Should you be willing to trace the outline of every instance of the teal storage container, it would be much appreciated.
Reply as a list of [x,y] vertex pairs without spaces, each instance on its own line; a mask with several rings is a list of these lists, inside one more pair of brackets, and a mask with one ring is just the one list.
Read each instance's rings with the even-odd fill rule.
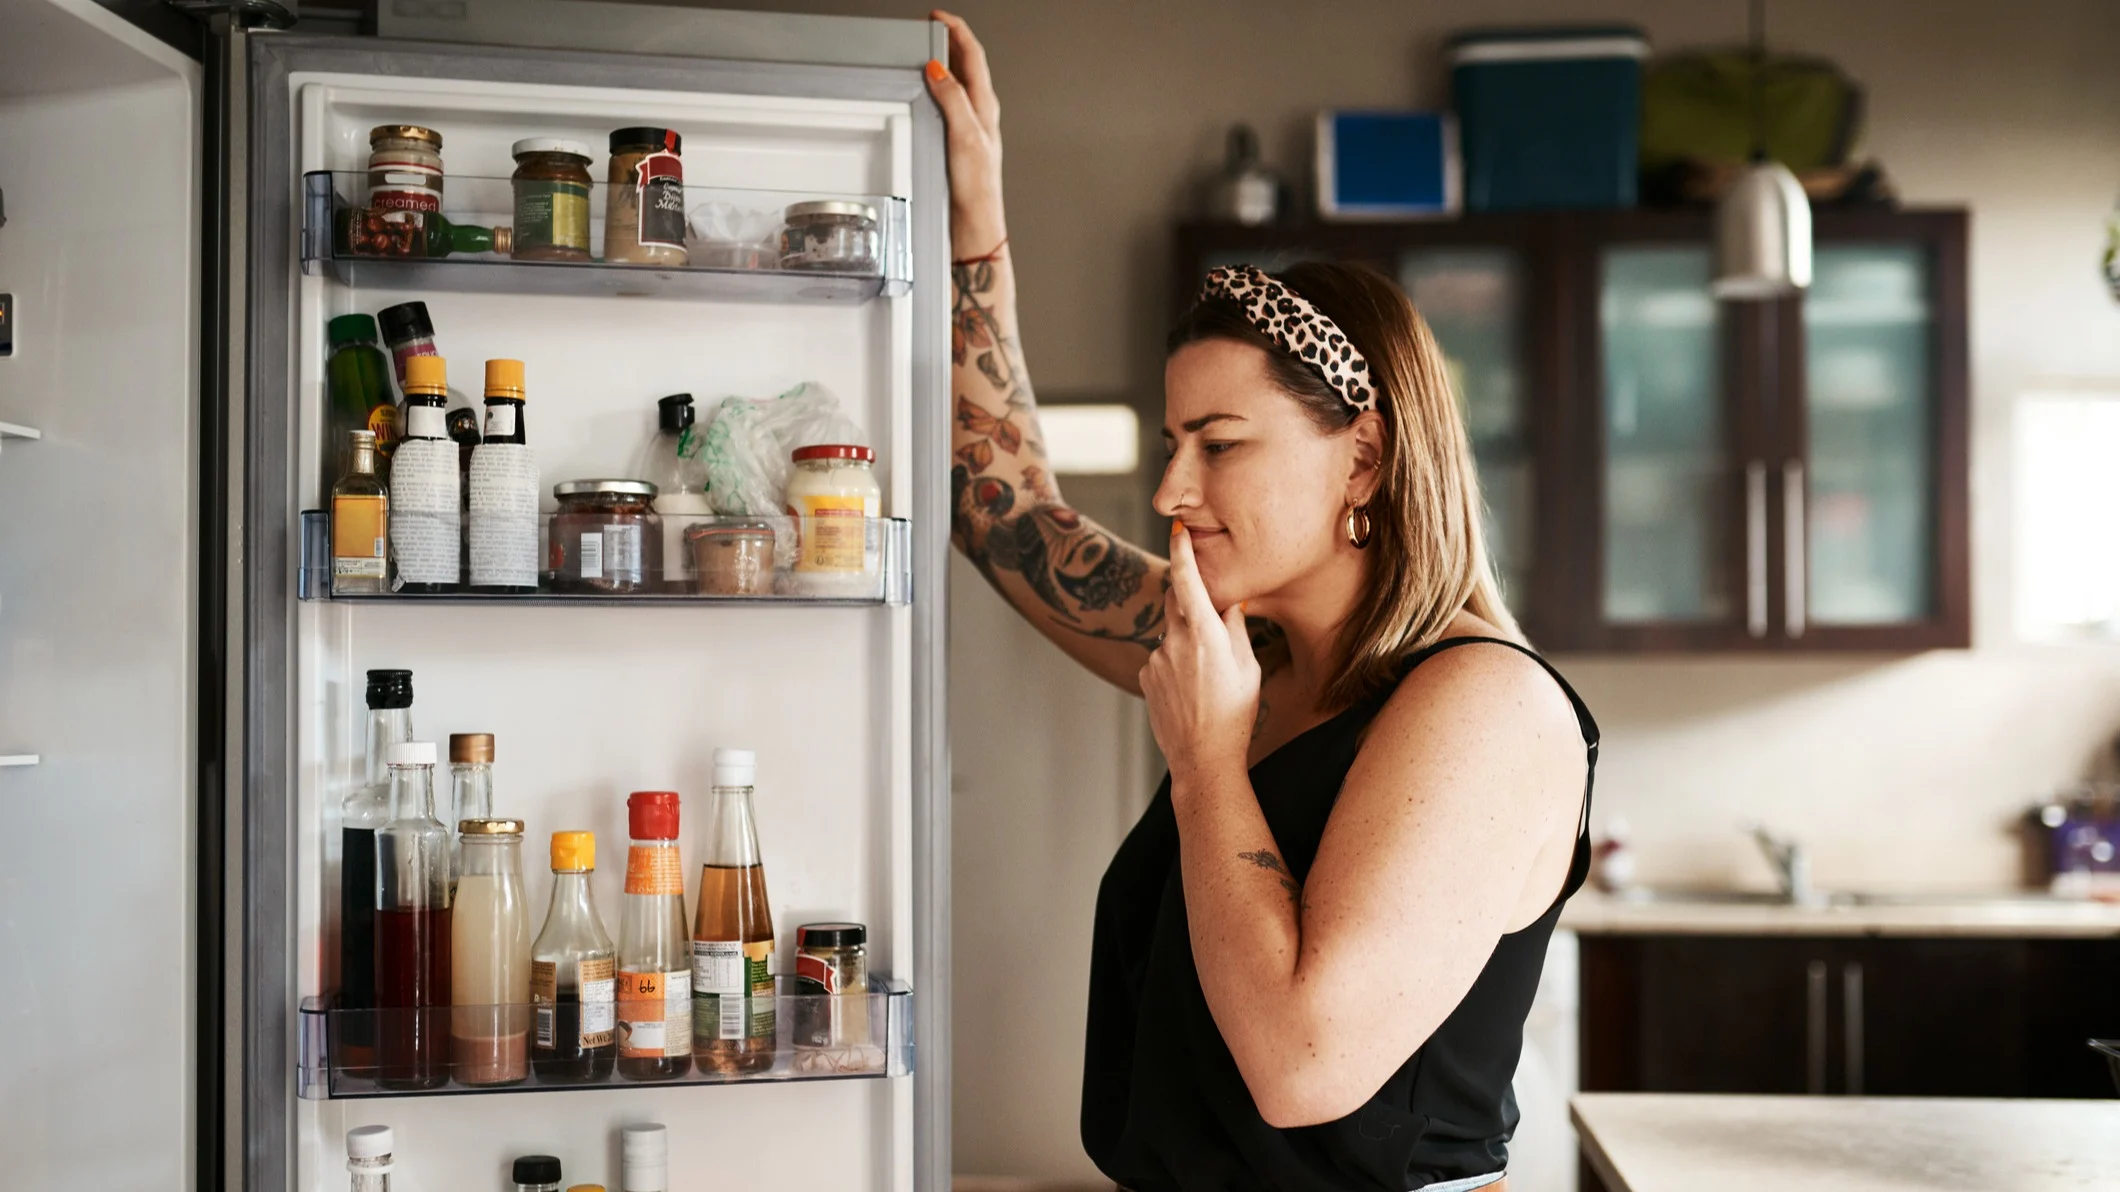
[[1647,40],[1638,29],[1624,26],[1469,31],[1452,38],[1450,51],[1463,166],[1463,196],[1467,209],[1489,211],[1631,207],[1636,204],[1642,60],[1648,55]]

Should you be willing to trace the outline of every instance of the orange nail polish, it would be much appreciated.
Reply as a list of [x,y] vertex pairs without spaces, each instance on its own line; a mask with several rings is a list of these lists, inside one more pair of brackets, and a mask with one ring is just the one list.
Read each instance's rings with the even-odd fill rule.
[[925,70],[927,79],[932,82],[940,82],[949,77],[949,70],[938,60],[930,59],[927,64]]

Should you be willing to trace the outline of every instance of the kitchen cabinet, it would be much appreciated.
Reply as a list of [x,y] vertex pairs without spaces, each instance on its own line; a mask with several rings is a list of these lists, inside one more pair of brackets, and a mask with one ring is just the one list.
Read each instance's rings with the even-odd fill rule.
[[1535,640],[1549,650],[1645,652],[1899,650],[1968,645],[1965,214],[1955,211],[1818,211],[1815,280],[1807,294],[1776,302],[1719,305],[1709,295],[1712,217],[1705,210],[1479,215],[1452,221],[1252,228],[1200,223],[1179,228],[1177,302],[1190,302],[1202,273],[1218,264],[1249,260],[1271,270],[1308,258],[1367,262],[1397,279],[1425,315],[1450,361],[1481,477],[1504,594]]
[[2109,1078],[2083,1041],[2120,1029],[2120,1011],[2109,995],[2120,980],[2120,940],[2082,939],[1583,935],[1581,939],[1581,1088],[1585,1091],[1847,1094],[1877,1096],[2092,1097],[2110,1095]]

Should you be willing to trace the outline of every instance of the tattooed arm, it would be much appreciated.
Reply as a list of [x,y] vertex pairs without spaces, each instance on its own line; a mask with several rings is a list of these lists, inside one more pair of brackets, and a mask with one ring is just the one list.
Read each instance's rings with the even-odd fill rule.
[[953,541],[995,589],[1068,654],[1106,680],[1138,695],[1138,672],[1162,634],[1166,561],[1120,538],[1066,505],[1050,472],[1016,333],[1012,271],[1005,254],[998,259],[959,265],[953,269],[954,318]]
[[1064,502],[1050,471],[1021,349],[1015,304],[1015,286],[1001,201],[998,107],[982,47],[958,17],[937,14],[950,28],[951,55],[963,78],[930,63],[929,86],[948,124],[952,212],[952,268],[953,542],[996,590],[1044,634],[1092,672],[1137,695],[1140,669],[1162,634],[1166,562],[1086,519]]

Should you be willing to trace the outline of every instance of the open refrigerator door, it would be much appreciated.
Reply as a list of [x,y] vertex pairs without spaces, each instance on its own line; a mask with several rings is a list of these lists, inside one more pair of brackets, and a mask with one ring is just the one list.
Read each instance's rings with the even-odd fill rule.
[[[224,32],[239,64],[245,156],[230,195],[238,289],[227,432],[230,553],[243,561],[226,621],[241,635],[228,696],[241,741],[225,794],[242,894],[227,916],[243,1060],[222,1111],[242,1123],[244,1187],[342,1188],[349,1129],[391,1125],[398,1191],[499,1186],[515,1155],[558,1155],[567,1181],[618,1186],[621,1127],[655,1121],[668,1127],[669,1188],[770,1185],[798,1171],[873,1190],[947,1185],[947,758],[942,701],[947,452],[946,203],[940,124],[920,80],[920,65],[840,67]],[[606,1077],[561,1089],[537,1076],[498,1090],[445,1070],[429,1089],[392,1091],[346,1060],[344,1041],[365,1024],[339,1000],[343,803],[369,779],[363,675],[391,667],[413,672],[412,738],[494,734],[492,814],[525,822],[522,866],[532,929],[548,902],[545,843],[555,831],[593,831],[600,860],[589,884],[606,929],[617,936],[631,790],[679,791],[687,922],[699,904],[705,811],[717,747],[756,752],[756,826],[771,904],[780,1019],[769,1066],[731,1078],[701,1068],[668,1084]],[[454,405],[478,408],[482,361],[522,361],[525,421],[538,473],[539,576],[516,592],[333,592],[328,509],[343,466],[330,377],[332,320],[423,302]],[[844,435],[872,450],[882,514],[853,533],[854,585],[819,583],[813,523],[736,509],[782,541],[770,574],[732,600],[699,581],[619,584],[622,550],[583,561],[552,489],[574,480],[638,478],[663,395],[694,393],[704,433],[728,396],[766,404],[803,386],[836,395]],[[676,135],[689,252],[631,264],[605,238],[623,194],[606,183],[614,132],[644,127]],[[868,989],[829,1014],[860,1025],[852,1062],[803,1054],[793,941],[800,923],[866,924]],[[516,169],[522,141],[572,142],[589,156],[588,252],[538,261]],[[392,187],[371,168],[371,129],[398,124],[434,131],[443,167],[404,191],[433,198],[411,218],[378,198]],[[865,238],[823,263],[801,252],[802,213],[847,216]],[[514,252],[493,251],[496,228],[510,230]]]

